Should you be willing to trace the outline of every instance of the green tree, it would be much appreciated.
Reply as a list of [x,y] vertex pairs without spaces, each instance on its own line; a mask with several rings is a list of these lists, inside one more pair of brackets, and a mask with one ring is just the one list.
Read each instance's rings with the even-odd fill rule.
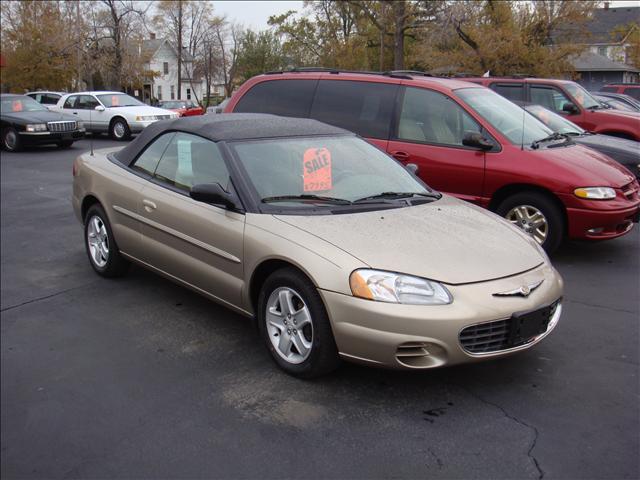
[[278,36],[274,33],[268,30],[256,32],[249,29],[245,31],[240,40],[237,64],[239,78],[243,81],[256,75],[271,71],[285,69],[287,65]]

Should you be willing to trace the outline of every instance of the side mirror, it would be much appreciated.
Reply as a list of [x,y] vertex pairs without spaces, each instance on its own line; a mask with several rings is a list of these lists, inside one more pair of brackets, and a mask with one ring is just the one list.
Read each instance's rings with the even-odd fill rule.
[[564,104],[562,108],[562,111],[570,114],[574,114],[579,113],[579,111],[578,107],[574,104],[570,102],[564,103]]
[[418,176],[419,169],[418,165],[417,165],[413,163],[409,163],[407,164],[406,165],[406,169],[415,176]]
[[101,105],[99,105],[95,107],[95,110],[100,112],[105,111],[105,107]]
[[230,194],[222,188],[222,187],[218,182],[213,184],[199,184],[193,186],[190,192],[190,197],[197,201],[218,205],[233,209],[237,207]]
[[462,144],[465,146],[478,148],[482,150],[491,150],[494,146],[492,142],[484,137],[480,132],[470,131],[465,131],[463,137]]

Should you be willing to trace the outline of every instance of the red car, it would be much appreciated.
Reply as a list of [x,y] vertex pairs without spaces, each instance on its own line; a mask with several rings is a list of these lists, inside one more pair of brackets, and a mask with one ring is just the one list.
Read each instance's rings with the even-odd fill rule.
[[592,97],[590,93],[577,83],[565,80],[526,78],[512,78],[488,77],[486,78],[465,78],[465,80],[486,86],[510,100],[517,102],[523,102],[540,105],[550,110],[565,116],[571,121],[587,131],[640,141],[640,113],[609,109],[603,107],[601,102]]
[[638,182],[631,173],[603,154],[577,144],[565,136],[557,135],[521,108],[487,88],[460,80],[431,78],[404,72],[380,74],[304,70],[261,75],[248,80],[231,99],[224,112],[254,112],[315,119],[357,132],[405,164],[417,164],[421,178],[436,189],[490,209],[503,216],[533,237],[548,251],[553,251],[564,238],[603,240],[627,234],[638,220],[640,201]]
[[180,117],[189,116],[204,115],[204,109],[190,100],[171,100],[169,101],[165,101],[159,102],[158,107],[161,108],[170,110],[177,113]]
[[640,84],[636,83],[617,83],[613,84],[608,84],[599,89],[602,92],[616,93],[628,95],[635,99],[640,101]]

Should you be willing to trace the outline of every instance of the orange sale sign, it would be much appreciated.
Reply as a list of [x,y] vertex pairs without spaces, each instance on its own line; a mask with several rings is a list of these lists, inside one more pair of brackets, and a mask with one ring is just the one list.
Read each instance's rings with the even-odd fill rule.
[[327,148],[310,148],[305,151],[303,159],[303,188],[305,192],[329,190],[332,188],[332,175],[331,154]]

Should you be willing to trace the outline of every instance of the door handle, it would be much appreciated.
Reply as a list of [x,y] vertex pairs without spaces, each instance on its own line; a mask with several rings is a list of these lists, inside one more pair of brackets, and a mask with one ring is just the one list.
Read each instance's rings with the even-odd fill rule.
[[409,154],[403,151],[394,151],[396,152],[392,152],[392,156],[395,158],[400,161],[408,161],[409,159]]
[[147,212],[151,212],[157,208],[156,204],[153,202],[149,200],[143,199],[142,203],[143,203],[144,208]]
[[72,112],[74,115],[78,115],[78,112]]

